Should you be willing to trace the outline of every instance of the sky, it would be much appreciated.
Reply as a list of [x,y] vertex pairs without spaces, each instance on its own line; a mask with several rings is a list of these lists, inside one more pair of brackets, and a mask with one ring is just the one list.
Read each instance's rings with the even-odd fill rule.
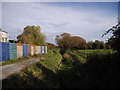
[[38,26],[38,24],[41,28],[41,32],[46,35],[46,41],[51,43],[55,44],[55,36],[61,34],[65,32],[75,36],[79,36],[83,38],[87,41],[95,40],[99,40],[106,41],[106,40],[109,36],[109,35],[104,37],[104,38],[101,37],[103,33],[111,27],[111,26],[116,25],[118,17],[118,3],[116,2],[2,2],[2,29],[3,29],[9,33],[9,38],[15,40],[17,40],[16,37],[23,32],[24,28],[24,27],[32,25]]

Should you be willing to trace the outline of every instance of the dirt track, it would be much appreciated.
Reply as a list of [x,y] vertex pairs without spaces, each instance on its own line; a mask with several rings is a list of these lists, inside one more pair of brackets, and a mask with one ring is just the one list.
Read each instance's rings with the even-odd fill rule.
[[16,63],[3,66],[0,66],[0,80],[2,80],[9,76],[10,75],[18,72],[22,69],[28,66],[37,62],[42,59],[45,59],[43,58],[36,58],[32,59],[29,59],[25,61],[19,62]]

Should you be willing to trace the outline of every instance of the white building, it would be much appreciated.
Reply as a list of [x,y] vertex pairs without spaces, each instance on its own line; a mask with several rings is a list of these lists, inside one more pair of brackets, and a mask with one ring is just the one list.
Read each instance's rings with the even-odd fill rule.
[[0,29],[0,42],[8,42],[9,40],[9,38],[8,33]]

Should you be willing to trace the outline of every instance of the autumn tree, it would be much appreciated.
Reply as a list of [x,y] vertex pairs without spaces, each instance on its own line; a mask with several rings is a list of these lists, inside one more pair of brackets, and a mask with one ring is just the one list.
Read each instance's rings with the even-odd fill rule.
[[23,33],[17,37],[18,41],[21,41],[22,43],[29,44],[41,45],[45,43],[45,35],[41,33],[41,31],[40,26],[26,26],[24,29]]
[[60,48],[65,49],[84,49],[86,45],[86,43],[85,39],[82,38],[77,36],[71,36],[71,35],[67,33],[62,33],[64,34],[57,35],[56,38],[57,38],[56,41],[57,44]]
[[99,41],[100,45],[99,49],[105,49],[106,47],[105,48],[105,43],[103,41]]
[[57,45],[59,42],[57,42],[61,39],[63,39],[63,38],[71,36],[69,33],[62,33],[64,34],[57,35],[55,39]]
[[111,49],[112,48],[110,43],[108,42],[105,43],[105,48],[107,49]]
[[91,41],[90,40],[87,44],[87,49],[105,49],[106,47],[107,45],[109,49],[108,43],[106,46],[106,43],[102,42],[104,41],[95,40],[95,42]]
[[87,49],[93,49],[93,44],[94,42],[93,41],[89,41],[87,44]]
[[97,41],[93,42],[92,48],[95,49],[105,49],[105,43],[103,41],[95,40]]
[[57,49],[58,47],[55,45],[51,43],[46,43],[44,44],[49,47],[47,48],[51,50],[53,49]]

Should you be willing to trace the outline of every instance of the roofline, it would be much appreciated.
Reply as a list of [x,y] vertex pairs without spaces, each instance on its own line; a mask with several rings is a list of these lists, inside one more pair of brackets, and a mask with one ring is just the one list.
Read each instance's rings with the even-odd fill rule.
[[9,32],[4,31],[0,29],[0,31],[7,33]]

